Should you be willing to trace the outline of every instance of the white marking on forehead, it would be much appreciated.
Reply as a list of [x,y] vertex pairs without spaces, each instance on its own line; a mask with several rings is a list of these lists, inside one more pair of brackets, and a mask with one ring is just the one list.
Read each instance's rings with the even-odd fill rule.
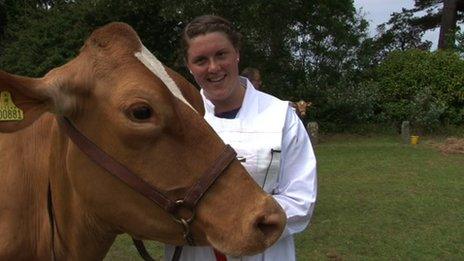
[[196,111],[189,103],[184,97],[178,86],[168,74],[165,69],[165,68],[159,60],[142,44],[141,45],[142,47],[141,52],[137,52],[133,55],[137,58],[152,72],[166,85],[173,95],[179,99],[186,104],[195,111]]

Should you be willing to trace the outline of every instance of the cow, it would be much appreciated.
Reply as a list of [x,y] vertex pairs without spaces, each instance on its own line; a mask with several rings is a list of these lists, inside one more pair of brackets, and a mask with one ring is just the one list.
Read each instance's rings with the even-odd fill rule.
[[[0,239],[0,260],[102,260],[118,234],[126,233],[137,239],[152,240],[174,245],[187,244],[183,235],[186,231],[184,219],[176,219],[169,213],[162,207],[120,180],[87,154],[66,130],[73,128],[109,158],[135,175],[137,180],[155,188],[171,202],[178,203],[215,163],[226,146],[203,119],[204,109],[198,90],[181,76],[161,63],[144,47],[135,31],[127,24],[115,22],[96,29],[85,42],[78,55],[67,63],[50,71],[40,79],[14,75],[0,70],[0,91],[4,100],[0,110],[8,110],[9,116],[0,120]],[[234,156],[228,163],[219,169],[217,179],[208,181],[210,186],[199,199],[195,209],[181,209],[179,215],[191,215],[190,234],[198,245],[211,245],[225,254],[248,255],[262,251],[278,239],[285,225],[285,214],[276,201],[260,189]]]
[[312,103],[308,101],[300,100],[298,102],[294,102],[290,101],[289,104],[289,105],[295,109],[295,111],[300,118],[302,120],[306,118],[306,113],[310,106],[311,108]]
[[305,118],[306,116],[307,111],[312,104],[313,103],[302,100],[298,100],[300,101],[296,102],[296,108],[299,114],[300,116],[301,114],[301,118]]

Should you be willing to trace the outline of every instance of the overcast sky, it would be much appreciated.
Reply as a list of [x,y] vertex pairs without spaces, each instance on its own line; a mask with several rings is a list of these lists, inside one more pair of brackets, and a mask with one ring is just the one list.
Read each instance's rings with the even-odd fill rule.
[[[414,4],[414,0],[354,0],[355,7],[359,10],[361,8],[363,13],[365,14],[365,19],[369,20],[371,34],[375,36],[377,25],[388,21],[392,12],[400,12],[404,8],[411,8]],[[432,50],[436,48],[436,44],[438,41],[439,30],[435,29],[434,31],[428,31],[423,38],[433,42]]]

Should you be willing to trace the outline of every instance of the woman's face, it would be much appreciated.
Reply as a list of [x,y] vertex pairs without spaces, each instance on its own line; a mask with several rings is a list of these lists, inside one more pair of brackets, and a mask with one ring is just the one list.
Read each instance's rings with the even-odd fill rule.
[[187,65],[194,77],[196,81],[204,91],[207,98],[213,102],[222,102],[235,96],[233,94],[240,87],[238,73],[239,52],[232,44],[229,40],[226,35],[220,32],[213,32],[197,36],[189,40],[187,54]]

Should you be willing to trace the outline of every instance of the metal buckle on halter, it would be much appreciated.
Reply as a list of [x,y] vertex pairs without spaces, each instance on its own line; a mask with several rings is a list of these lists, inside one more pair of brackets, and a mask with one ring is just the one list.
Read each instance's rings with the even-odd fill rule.
[[[195,244],[193,237],[190,230],[190,225],[192,222],[195,216],[195,210],[191,208],[186,206],[184,201],[185,200],[182,199],[175,201],[176,209],[176,211],[172,213],[171,214],[174,220],[178,223],[182,225],[183,229],[183,236],[189,245],[194,246]],[[180,209],[182,208],[189,211],[190,215],[186,217],[182,217],[175,215],[179,213],[179,209]]]

